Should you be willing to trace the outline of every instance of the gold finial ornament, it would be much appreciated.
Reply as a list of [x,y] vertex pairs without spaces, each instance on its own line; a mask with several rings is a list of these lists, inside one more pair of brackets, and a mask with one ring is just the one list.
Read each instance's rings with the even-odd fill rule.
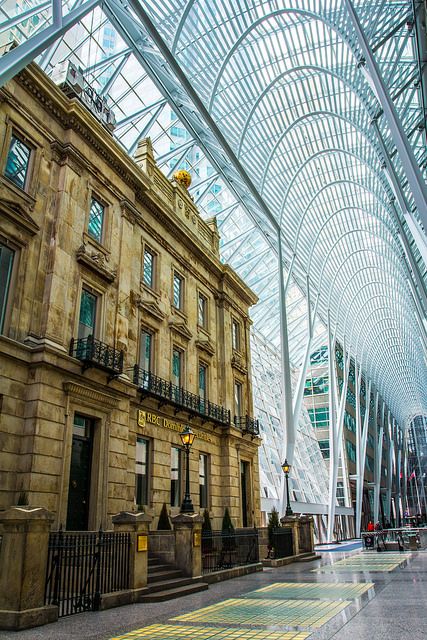
[[188,189],[191,184],[192,180],[191,174],[187,171],[182,169],[175,172],[173,178],[174,176],[175,181],[187,189]]

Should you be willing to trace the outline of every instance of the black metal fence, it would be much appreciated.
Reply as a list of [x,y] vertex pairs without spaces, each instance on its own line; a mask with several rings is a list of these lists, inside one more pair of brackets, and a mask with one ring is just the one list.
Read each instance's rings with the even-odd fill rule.
[[60,617],[90,610],[98,610],[102,594],[123,590],[129,588],[129,571],[130,533],[114,532],[100,532],[51,532],[49,539],[45,603],[58,605]]
[[254,436],[259,436],[260,431],[259,426],[259,422],[258,420],[247,415],[243,416],[235,416],[234,419],[235,426],[239,429],[244,433],[248,433]]
[[75,357],[83,362],[84,368],[96,367],[104,370],[114,375],[120,375],[123,371],[124,351],[116,349],[90,336],[86,338],[78,339],[72,338],[70,345],[70,355]]
[[254,529],[253,530],[237,531],[232,530],[222,531],[202,532],[202,565],[204,574],[240,566],[256,563],[259,561],[258,530]]
[[172,404],[185,409],[192,413],[226,426],[230,425],[231,418],[230,411],[203,398],[190,392],[185,389],[159,377],[135,365],[133,369],[133,381],[141,392],[167,401]]
[[274,552],[274,559],[288,557],[293,555],[293,537],[292,528],[278,527],[273,530],[272,535],[272,545]]

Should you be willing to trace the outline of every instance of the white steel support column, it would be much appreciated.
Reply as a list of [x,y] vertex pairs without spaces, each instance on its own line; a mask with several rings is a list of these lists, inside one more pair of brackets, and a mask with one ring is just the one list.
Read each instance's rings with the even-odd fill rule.
[[357,437],[356,458],[356,521],[355,525],[356,531],[356,537],[360,537],[364,481],[364,476],[366,452],[367,437],[369,426],[370,403],[371,387],[371,380],[367,386],[365,381],[365,412],[363,424],[361,422],[360,393],[361,370],[359,366],[359,374],[357,378],[360,384],[356,385],[356,408],[359,404],[359,419],[356,426],[357,431],[356,434]]
[[354,8],[352,0],[344,0],[349,16],[357,37],[357,41],[365,61],[366,77],[382,108],[404,171],[412,192],[419,216],[425,230],[427,229],[427,188],[413,151],[400,121],[391,97],[387,89],[374,56]]
[[307,374],[308,366],[310,362],[310,357],[314,331],[314,325],[316,320],[317,310],[319,299],[319,294],[317,296],[313,313],[311,311],[311,300],[309,279],[307,276],[307,296],[308,318],[308,331],[309,333],[305,351],[303,363],[300,370],[299,377],[295,393],[293,405],[293,424],[297,427],[301,410],[303,396]]
[[396,423],[396,441],[397,447],[396,470],[396,488],[395,501],[397,526],[401,526],[402,522],[401,503],[401,484],[402,462],[402,439],[400,430]]
[[[376,420],[375,422],[376,426],[374,457],[374,521],[375,523],[379,521],[379,514],[381,495],[381,475],[382,461],[383,439],[384,429],[385,407],[384,400],[382,400],[381,415],[381,422],[379,428]],[[379,395],[377,390],[376,395],[376,417],[378,414],[378,409]]]
[[391,518],[392,512],[391,508],[392,486],[393,460],[394,447],[392,433],[392,426],[390,413],[391,412],[387,411],[387,425],[386,429],[388,446],[387,465],[386,499],[385,508],[386,517],[389,522],[391,522]]
[[[289,354],[289,345],[286,306],[287,283],[286,285],[283,272],[283,260],[281,235],[279,232],[278,237],[279,293],[280,305],[280,327],[281,349],[281,412],[282,424],[285,430],[285,439],[282,454],[282,463],[286,457],[289,464],[293,463],[295,444],[295,427],[293,422],[291,368]],[[285,481],[284,474],[281,480],[281,503],[282,507],[281,511],[284,515],[285,495]],[[289,277],[286,282],[289,283],[290,279]]]
[[408,465],[407,446],[407,432],[406,429],[402,436],[402,481],[401,485],[402,495],[402,514],[404,519],[405,510],[406,512],[408,507],[407,500],[407,477],[408,479],[407,470]]
[[346,356],[345,342],[343,346],[343,386],[337,410],[337,401],[339,394],[339,388],[334,370],[335,364],[335,340],[332,336],[329,313],[328,315],[328,349],[329,353],[328,357],[329,367],[329,439],[330,447],[328,513],[328,541],[332,541],[334,537],[335,514],[336,508],[336,493],[343,427],[350,361],[350,355]]

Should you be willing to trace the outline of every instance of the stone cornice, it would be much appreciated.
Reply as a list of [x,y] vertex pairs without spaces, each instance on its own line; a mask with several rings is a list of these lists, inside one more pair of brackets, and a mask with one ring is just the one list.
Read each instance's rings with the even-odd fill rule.
[[173,318],[169,322],[169,326],[171,330],[177,333],[186,340],[190,340],[192,338],[192,334],[189,330],[183,320]]
[[33,236],[40,230],[40,228],[27,212],[26,208],[19,202],[6,199],[0,196],[0,213],[7,217],[13,224],[18,226],[30,235]]
[[149,180],[136,164],[97,120],[77,99],[69,99],[44,73],[36,64],[32,63],[17,75],[15,79],[25,90],[32,94],[48,113],[61,124],[64,129],[72,129],[85,140],[98,155],[104,159],[107,163],[136,194],[140,194],[148,188]]
[[82,244],[76,252],[76,257],[77,261],[89,269],[95,272],[96,274],[109,283],[111,283],[116,279],[117,273],[115,270],[110,270],[106,265],[106,258],[103,252],[89,251],[87,245]]
[[89,387],[84,386],[72,381],[67,381],[63,383],[64,391],[69,395],[85,399],[107,407],[111,409],[117,408],[118,404],[118,398],[112,396]]
[[210,356],[213,356],[215,353],[215,349],[211,342],[208,340],[198,339],[195,341],[195,345],[198,349],[203,351]]
[[245,361],[241,355],[237,353],[233,353],[232,360],[231,358],[231,363],[232,367],[236,369],[241,373],[246,376],[248,372]]

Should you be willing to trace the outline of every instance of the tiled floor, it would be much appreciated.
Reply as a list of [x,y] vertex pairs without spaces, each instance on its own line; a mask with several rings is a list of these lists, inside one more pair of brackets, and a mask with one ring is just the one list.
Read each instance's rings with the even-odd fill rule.
[[151,626],[111,639],[114,640],[304,640],[310,635],[305,632],[289,632],[253,629],[206,627],[201,628],[180,626],[164,625],[151,625]]
[[344,601],[305,600],[297,599],[282,600],[272,599],[256,599],[242,598],[240,599],[230,599],[214,605],[172,619],[174,620],[207,623],[238,624],[287,627],[300,627],[311,629],[320,627],[347,606],[350,602]]
[[252,598],[276,598],[309,599],[332,600],[345,600],[357,598],[374,586],[374,583],[370,582],[361,584],[347,583],[340,582],[331,584],[307,583],[275,583],[249,593],[243,597]]
[[267,568],[262,572],[211,585],[209,590],[187,597],[162,603],[142,603],[99,612],[84,613],[60,619],[57,623],[16,633],[0,631],[0,640],[26,640],[155,640],[306,640],[371,640],[374,634],[376,640],[427,640],[427,619],[425,613],[425,603],[427,599],[427,553],[378,553],[342,550],[322,551],[322,559],[306,563],[295,563],[279,568]]

